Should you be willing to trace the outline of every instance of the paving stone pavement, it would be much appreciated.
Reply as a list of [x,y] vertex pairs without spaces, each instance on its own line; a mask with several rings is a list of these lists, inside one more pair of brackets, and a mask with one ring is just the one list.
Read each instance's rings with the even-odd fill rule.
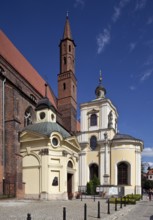
[[47,201],[25,200],[19,200],[15,199],[9,200],[0,200],[0,220],[27,220],[27,214],[30,213],[31,215],[31,220],[63,220],[63,207],[66,207],[66,220],[84,220],[84,205],[87,205],[87,220],[93,220],[97,219],[98,213],[98,201],[100,201],[100,219],[107,220],[123,220],[121,219],[128,220],[153,220],[153,201],[148,201],[147,197],[143,197],[145,198],[139,202],[135,205],[129,205],[125,207],[124,204],[121,209],[119,203],[117,207],[117,211],[115,211],[115,205],[113,204],[110,205],[110,214],[107,214],[108,210],[108,206],[105,200],[100,199],[100,200],[96,199],[95,201],[92,199],[83,199],[83,201],[79,200],[80,199],[69,201]]

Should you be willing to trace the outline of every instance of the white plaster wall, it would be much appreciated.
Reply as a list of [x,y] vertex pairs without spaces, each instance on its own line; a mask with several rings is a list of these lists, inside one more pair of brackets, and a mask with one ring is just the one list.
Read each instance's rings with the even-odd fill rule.
[[79,158],[79,184],[80,186],[85,185],[86,185],[87,181],[87,163],[86,159],[87,161],[86,154],[87,153],[82,152],[84,153],[80,153]]
[[80,111],[81,115],[81,119],[80,117],[81,125],[81,131],[83,132],[88,130],[88,122],[87,109],[81,109],[81,113]]
[[100,150],[100,162],[99,169],[100,181],[101,185],[104,184],[104,150],[102,147]]

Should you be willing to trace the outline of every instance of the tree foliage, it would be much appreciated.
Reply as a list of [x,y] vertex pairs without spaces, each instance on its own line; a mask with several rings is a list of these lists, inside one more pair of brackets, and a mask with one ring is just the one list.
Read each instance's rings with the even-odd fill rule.
[[89,180],[91,181],[87,183],[87,193],[88,195],[92,195],[96,194],[96,187],[100,185],[100,181],[97,176],[93,176],[95,177],[91,180]]
[[152,189],[153,187],[153,181],[151,180],[145,179],[147,180],[143,181],[143,183],[142,187],[147,190]]

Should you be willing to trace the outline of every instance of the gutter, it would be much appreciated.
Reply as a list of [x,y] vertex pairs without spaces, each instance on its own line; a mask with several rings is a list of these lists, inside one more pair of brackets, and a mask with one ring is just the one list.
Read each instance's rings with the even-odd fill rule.
[[2,139],[3,141],[2,144],[3,142],[2,147],[3,162],[3,181],[5,178],[5,86],[6,78],[4,78],[2,88],[2,124],[3,134]]

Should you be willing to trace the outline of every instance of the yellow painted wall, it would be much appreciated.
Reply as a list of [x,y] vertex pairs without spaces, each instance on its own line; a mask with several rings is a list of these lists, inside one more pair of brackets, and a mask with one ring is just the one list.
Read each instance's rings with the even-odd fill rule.
[[[115,176],[118,173],[115,174],[115,168],[116,170],[117,171],[117,164],[120,162],[124,162],[124,161],[130,164],[131,166],[131,172],[130,181],[130,185],[133,186],[135,185],[135,178],[136,174],[135,171],[136,167],[135,152],[135,148],[136,147],[127,145],[124,145],[120,146],[112,147],[111,154],[111,184],[115,184]],[[116,177],[117,179],[117,176]]]
[[23,159],[23,181],[25,184],[25,194],[39,194],[40,192],[40,175],[39,162],[35,156],[29,155],[30,156],[25,156]]
[[97,163],[95,164],[99,165],[99,152],[97,151],[91,151],[87,152],[87,165],[89,166],[90,164]]

